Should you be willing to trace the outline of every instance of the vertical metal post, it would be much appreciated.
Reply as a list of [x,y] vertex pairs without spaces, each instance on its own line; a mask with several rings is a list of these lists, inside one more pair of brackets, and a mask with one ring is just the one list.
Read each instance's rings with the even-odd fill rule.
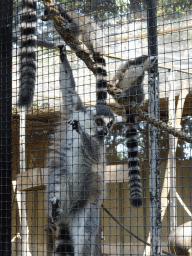
[[[161,193],[160,189],[161,185],[161,179],[160,156],[160,133],[159,129],[149,124],[149,154],[150,176],[150,215],[151,237],[151,255],[161,255],[161,199],[160,197]],[[159,85],[158,66],[156,61],[156,63],[149,73],[148,85],[149,87],[149,105],[148,110],[150,115],[155,117],[158,119],[160,118],[159,103]],[[148,30],[148,51],[149,55],[156,56],[158,55],[157,36],[157,27],[156,4],[155,0],[147,0],[148,7],[147,12],[148,16],[147,20]]]
[[11,180],[12,176],[12,137],[12,81],[12,16],[13,4],[12,0],[1,0],[0,3],[0,255],[11,256],[11,210],[12,202],[11,200],[12,184]]

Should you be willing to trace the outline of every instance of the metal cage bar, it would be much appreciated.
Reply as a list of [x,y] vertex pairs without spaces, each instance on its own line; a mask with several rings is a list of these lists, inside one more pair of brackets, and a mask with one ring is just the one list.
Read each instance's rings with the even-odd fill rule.
[[12,15],[13,1],[1,0],[0,5],[0,68],[0,143],[1,147],[0,152],[0,214],[0,254],[6,256],[11,255],[11,209],[12,203],[11,199],[12,185],[12,124]]

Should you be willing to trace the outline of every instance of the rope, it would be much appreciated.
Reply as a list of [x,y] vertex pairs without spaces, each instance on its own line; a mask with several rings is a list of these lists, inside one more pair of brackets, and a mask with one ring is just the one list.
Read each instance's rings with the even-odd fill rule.
[[173,135],[174,136],[182,139],[189,143],[191,143],[192,139],[188,134],[180,130],[178,130],[169,125],[164,122],[159,120],[154,117],[151,116],[137,107],[133,107],[135,108],[132,108],[132,113],[137,113],[138,116],[142,119],[147,121],[153,125],[153,126],[166,130],[168,133]]
[[[143,239],[136,235],[128,229],[120,222],[117,219],[117,218],[112,215],[110,211],[107,208],[106,209],[102,203],[101,206],[106,213],[120,226],[131,235],[136,238],[136,239],[140,241],[146,245],[151,246],[151,244],[143,240]],[[175,256],[175,254],[172,254],[166,251],[162,250],[162,253],[172,256]]]

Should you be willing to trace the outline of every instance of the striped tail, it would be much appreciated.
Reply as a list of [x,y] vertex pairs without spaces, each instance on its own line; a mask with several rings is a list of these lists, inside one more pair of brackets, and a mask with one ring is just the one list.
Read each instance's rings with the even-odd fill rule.
[[[106,63],[104,58],[102,49],[103,45],[103,40],[102,36],[101,29],[94,21],[89,19],[88,17],[80,15],[74,11],[66,10],[60,5],[58,5],[58,10],[59,12],[66,21],[71,25],[73,24],[74,25],[70,28],[76,29],[76,33],[81,39],[86,46],[93,57],[96,73],[95,71],[96,83],[96,96],[97,94],[96,100],[97,104],[106,104],[107,92],[107,72],[105,67]],[[45,13],[44,17],[48,17],[43,19],[45,20],[49,19],[48,15],[49,15],[45,9]],[[95,36],[96,33],[98,35],[96,36]],[[92,34],[94,34],[94,35],[93,37]]]
[[60,224],[59,229],[59,233],[58,240],[56,242],[56,250],[54,255],[57,256],[74,256],[74,250],[72,244],[72,242],[70,236],[68,227],[63,224]]
[[127,115],[126,128],[126,134],[128,153],[128,162],[129,180],[130,200],[132,206],[137,207],[141,206],[142,204],[142,189],[140,173],[139,159],[138,150],[138,139],[137,124],[133,115],[127,110],[126,115]]
[[106,105],[107,93],[107,72],[105,66],[105,60],[100,54],[98,57],[94,56],[94,60],[96,64],[96,75],[95,73],[96,79],[96,103],[98,104],[102,104]]
[[36,65],[36,40],[37,42],[36,31],[37,15],[36,13],[37,9],[36,0],[23,0],[22,2],[21,25],[20,24],[21,31],[21,35],[20,40],[21,44],[20,57],[20,82],[19,99],[18,103],[20,107],[28,106],[32,103],[34,92],[35,87]]

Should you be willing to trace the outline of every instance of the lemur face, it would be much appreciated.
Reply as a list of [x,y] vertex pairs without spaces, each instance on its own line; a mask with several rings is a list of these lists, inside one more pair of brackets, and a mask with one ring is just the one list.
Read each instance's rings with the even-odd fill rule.
[[97,126],[97,132],[98,136],[106,136],[108,133],[113,124],[113,118],[104,116],[97,116],[95,120],[95,122]]
[[89,108],[86,110],[91,112],[90,113],[94,120],[95,124],[96,132],[96,136],[101,137],[106,136],[108,133],[113,124],[114,120],[114,116],[113,113],[108,106],[104,105],[97,105],[94,107]]

